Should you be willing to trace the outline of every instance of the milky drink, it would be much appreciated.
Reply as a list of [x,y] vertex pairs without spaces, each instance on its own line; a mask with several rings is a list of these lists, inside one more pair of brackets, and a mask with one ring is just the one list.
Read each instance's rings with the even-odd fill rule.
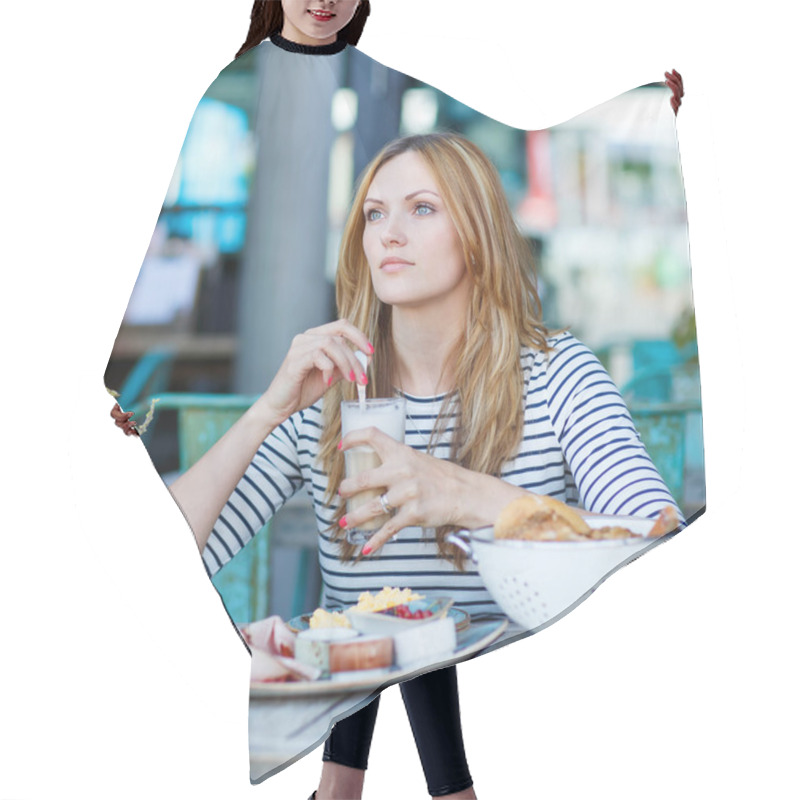
[[[342,437],[353,431],[371,427],[375,427],[399,442],[403,442],[405,438],[405,398],[381,398],[341,402]],[[345,453],[346,476],[351,479],[364,471],[374,469],[381,464],[380,456],[369,446],[360,446],[348,449]],[[384,493],[385,487],[363,491],[347,500],[347,514],[351,513],[360,506]],[[389,519],[386,514],[371,519],[359,527],[364,531],[373,531],[378,529]],[[369,535],[359,536],[359,532],[351,529],[348,533],[348,538],[351,542],[366,541]]]
[[[346,477],[354,477],[363,472],[381,466],[381,459],[372,448],[360,447],[349,450],[345,453]],[[347,499],[347,514],[351,513],[362,505],[379,496],[384,492],[383,488],[365,490]],[[387,514],[370,519],[359,526],[362,530],[378,530],[387,519]]]

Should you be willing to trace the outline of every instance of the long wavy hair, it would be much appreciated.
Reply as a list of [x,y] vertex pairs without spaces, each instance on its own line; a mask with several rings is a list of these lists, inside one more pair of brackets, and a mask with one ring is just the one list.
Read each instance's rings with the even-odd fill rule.
[[[524,419],[524,390],[520,356],[522,345],[548,352],[549,348],[536,282],[532,250],[517,228],[496,169],[484,153],[468,140],[454,133],[435,133],[401,138],[386,145],[363,172],[343,233],[336,279],[337,312],[364,332],[375,348],[367,394],[373,397],[387,397],[394,393],[395,355],[391,331],[392,306],[382,303],[374,292],[362,241],[365,224],[363,204],[375,176],[388,161],[406,152],[418,152],[430,170],[461,241],[466,269],[472,281],[473,291],[464,327],[450,357],[455,377],[455,390],[444,404],[432,436],[431,448],[446,426],[447,417],[455,411],[458,420],[451,441],[450,460],[468,469],[499,477],[502,465],[517,453],[521,441]],[[357,397],[355,386],[342,380],[326,393],[324,403],[324,429],[320,442],[320,462],[328,478],[327,502],[333,503],[338,485],[344,477],[344,459],[337,447],[341,431],[340,401]],[[463,567],[463,553],[443,540],[453,526],[442,526],[435,531],[439,554]],[[342,540],[341,558],[353,558],[355,548],[348,545],[337,524],[332,533]],[[339,501],[338,518],[344,513],[344,503]]]
[[[251,10],[251,21],[247,36],[245,41],[236,54],[237,58],[258,45],[264,40],[282,31],[284,22],[283,8],[280,0],[254,0],[253,6]],[[349,45],[357,45],[370,12],[370,0],[361,0],[352,19],[338,34],[337,38],[346,40]]]

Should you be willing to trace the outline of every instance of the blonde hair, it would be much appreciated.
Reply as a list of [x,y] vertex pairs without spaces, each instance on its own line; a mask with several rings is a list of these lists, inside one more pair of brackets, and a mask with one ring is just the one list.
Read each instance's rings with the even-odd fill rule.
[[[459,417],[453,433],[450,460],[473,471],[499,476],[502,465],[516,454],[520,445],[524,419],[524,389],[520,358],[522,345],[549,351],[536,284],[532,251],[516,225],[495,167],[478,147],[455,133],[437,133],[401,138],[385,146],[363,173],[343,232],[336,282],[337,313],[363,331],[376,348],[372,363],[378,365],[378,371],[369,377],[368,396],[385,397],[393,395],[394,351],[391,335],[391,307],[381,302],[374,291],[362,242],[365,223],[362,207],[375,175],[388,161],[406,152],[418,152],[430,170],[463,246],[464,263],[474,286],[465,327],[451,355],[456,390],[443,405],[432,440],[441,433],[455,403]],[[331,503],[344,476],[344,459],[337,447],[341,431],[340,401],[355,398],[355,386],[342,380],[324,395],[324,429],[320,442],[320,461],[328,479],[327,502]],[[453,527],[441,527],[435,532],[440,555],[464,566],[461,551],[445,543],[444,538]],[[352,558],[355,549],[342,541],[342,559]],[[335,536],[344,537],[337,524],[333,526]],[[340,502],[338,518],[345,512]]]

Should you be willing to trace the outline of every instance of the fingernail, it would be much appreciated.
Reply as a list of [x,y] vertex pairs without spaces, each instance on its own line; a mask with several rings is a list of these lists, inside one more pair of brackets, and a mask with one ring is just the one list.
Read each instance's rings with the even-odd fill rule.
[[372,552],[372,548],[368,545],[365,545],[362,549],[362,554],[364,555],[368,555]]
[[368,346],[369,354],[374,354],[374,346],[370,343],[368,341]]
[[362,373],[360,377],[360,381],[362,384],[366,386],[368,382],[368,379],[366,375]]
[[343,443],[344,442],[340,441],[337,446],[337,449],[340,450],[341,450],[343,446]]
[[332,383],[333,379],[333,376],[331,375],[328,380],[326,384],[330,387]]
[[347,524],[346,517],[343,516],[339,521],[339,524],[340,528],[346,528]]
[[352,370],[349,372],[349,376],[348,376],[350,381],[354,381],[355,379],[355,374],[354,370]]

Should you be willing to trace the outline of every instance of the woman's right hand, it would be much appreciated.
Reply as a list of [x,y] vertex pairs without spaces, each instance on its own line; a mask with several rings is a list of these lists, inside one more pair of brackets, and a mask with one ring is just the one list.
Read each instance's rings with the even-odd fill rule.
[[115,403],[111,411],[111,415],[115,422],[116,426],[120,428],[127,435],[139,435],[135,427],[136,422],[133,418],[133,412],[123,412],[119,404]]
[[308,407],[321,398],[327,389],[341,379],[366,385],[367,377],[353,350],[353,346],[369,357],[375,351],[364,334],[347,320],[338,320],[315,328],[310,329],[294,338],[288,353],[271,384],[258,402],[266,407],[270,416],[282,422],[298,411]]

